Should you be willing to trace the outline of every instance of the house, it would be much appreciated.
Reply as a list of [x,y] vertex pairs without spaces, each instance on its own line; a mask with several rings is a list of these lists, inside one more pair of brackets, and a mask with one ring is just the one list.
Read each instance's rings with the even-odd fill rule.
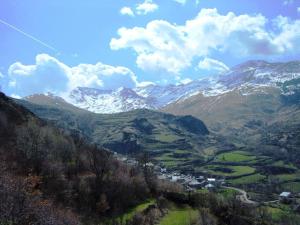
[[198,176],[196,179],[199,181],[203,181],[205,179],[204,176]]
[[180,176],[176,175],[172,175],[171,180],[173,182],[177,182],[178,180],[179,178],[180,180]]
[[279,196],[279,200],[284,203],[290,203],[291,201],[291,196],[292,198],[291,192],[282,192]]
[[167,171],[167,169],[165,168],[161,168],[160,171],[162,173],[166,173]]
[[216,190],[215,189],[215,185],[214,185],[210,183],[206,185],[205,184],[205,188],[209,190],[210,191]]
[[202,183],[201,183],[196,180],[193,180],[189,182],[188,185],[189,187],[196,188],[201,188],[202,187]]
[[215,183],[216,181],[216,179],[214,178],[207,178],[208,183]]

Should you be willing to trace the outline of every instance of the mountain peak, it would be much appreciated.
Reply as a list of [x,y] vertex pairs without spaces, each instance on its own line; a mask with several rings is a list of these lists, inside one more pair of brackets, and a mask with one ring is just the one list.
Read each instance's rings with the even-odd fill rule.
[[[205,96],[214,96],[221,95],[235,89],[241,89],[244,87],[252,87],[253,90],[258,87],[265,86],[275,86],[280,89],[283,83],[290,80],[295,79],[300,77],[300,61],[294,61],[283,63],[272,63],[262,60],[251,60],[233,67],[229,72],[200,80],[196,80],[183,84],[176,85],[170,84],[165,86],[152,84],[138,87],[133,89],[125,87],[121,87],[115,90],[107,90],[84,87],[78,87],[69,93],[67,101],[77,107],[98,113],[115,113],[128,111],[145,108],[148,109],[159,109],[178,101],[182,101],[198,94]],[[59,98],[48,92],[47,96],[54,102],[63,102]],[[26,100],[37,101],[41,95],[27,96]],[[43,99],[39,101],[51,102],[48,100]]]
[[250,60],[248,61],[247,61],[238,65],[233,67],[231,70],[238,70],[250,68],[255,68],[264,67],[270,65],[270,63],[266,61],[262,60]]

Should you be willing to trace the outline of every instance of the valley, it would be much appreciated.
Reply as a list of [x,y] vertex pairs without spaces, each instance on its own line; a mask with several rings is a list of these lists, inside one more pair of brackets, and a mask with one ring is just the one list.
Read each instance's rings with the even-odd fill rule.
[[[160,210],[157,222],[163,225],[172,223],[177,219],[179,224],[188,224],[197,217],[201,216],[193,207],[188,193],[195,197],[202,194],[206,196],[213,194],[220,201],[234,199],[243,205],[266,211],[278,221],[287,216],[296,215],[296,209],[300,203],[300,158],[299,145],[300,136],[299,84],[298,73],[288,81],[286,73],[294,73],[286,68],[291,64],[269,64],[260,61],[246,63],[219,77],[218,80],[198,81],[183,85],[168,87],[156,87],[150,86],[136,91],[145,96],[139,97],[131,90],[120,89],[118,93],[125,96],[114,96],[119,101],[127,100],[117,105],[122,106],[115,111],[115,105],[101,100],[102,99],[111,100],[109,96],[113,92],[79,88],[71,94],[82,101],[91,100],[78,104],[74,104],[50,93],[27,96],[23,99],[14,100],[48,124],[62,130],[76,140],[81,140],[120,156],[116,160],[126,164],[130,167],[140,167],[140,160],[144,160],[146,168],[153,172],[160,182],[182,187],[184,192],[164,194],[168,200],[167,213]],[[134,220],[136,214],[155,211],[159,203],[156,198],[141,199],[137,205],[130,205],[130,210],[122,212],[116,219],[121,223]],[[276,71],[284,69],[276,78],[269,76],[262,78],[262,71],[270,67]],[[294,196],[286,204],[280,200],[280,193],[290,193]],[[148,102],[148,104],[132,102],[132,97]],[[155,93],[162,102],[158,103],[150,96]],[[108,217],[108,224],[114,222]],[[239,81],[233,77],[239,76]],[[240,78],[245,76],[246,81]],[[221,88],[223,91],[215,92]],[[103,106],[109,107],[103,110]]]

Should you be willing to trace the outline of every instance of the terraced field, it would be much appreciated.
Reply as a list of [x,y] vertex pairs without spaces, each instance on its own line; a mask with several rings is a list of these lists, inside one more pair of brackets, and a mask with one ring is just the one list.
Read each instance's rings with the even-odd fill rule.
[[217,156],[215,160],[217,162],[223,162],[225,163],[230,162],[228,163],[237,162],[250,162],[248,161],[254,162],[258,158],[250,153],[242,151],[233,151],[231,152],[222,153],[218,155]]
[[233,185],[241,185],[257,183],[262,182],[266,179],[266,176],[262,175],[258,173],[257,174],[249,175],[250,176],[245,176],[235,179],[233,179],[229,180],[229,183]]
[[279,185],[279,189],[294,192],[300,192],[300,172],[295,166],[290,163],[287,163],[281,160],[275,161],[269,157],[261,155],[256,155],[249,152],[239,150],[235,151],[224,152],[216,155],[213,160],[209,161],[207,165],[197,168],[197,171],[203,173],[207,175],[212,176],[222,177],[226,179],[227,184],[234,186],[244,186],[269,182],[271,180]]
[[175,206],[171,208],[165,217],[163,217],[159,224],[160,225],[189,225],[196,221],[199,214],[198,215],[198,211],[186,206],[187,207],[179,207]]
[[149,199],[149,200],[134,207],[128,210],[129,211],[125,213],[117,218],[117,221],[121,222],[119,223],[125,222],[131,220],[134,216],[136,214],[145,210],[151,205],[155,204],[156,200],[154,199]]
[[204,168],[207,172],[207,173],[211,175],[227,177],[231,178],[243,176],[247,175],[252,174],[255,172],[255,168],[248,166],[240,166],[222,165],[208,165],[210,166],[205,166]]

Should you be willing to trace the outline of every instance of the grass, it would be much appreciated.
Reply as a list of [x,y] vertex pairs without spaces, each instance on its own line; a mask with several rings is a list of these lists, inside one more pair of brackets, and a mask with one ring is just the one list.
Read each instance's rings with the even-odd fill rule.
[[234,198],[238,193],[239,195],[239,192],[235,190],[229,189],[220,189],[217,193],[226,199],[230,198]]
[[280,182],[293,181],[299,179],[300,179],[300,173],[298,172],[299,173],[287,174],[274,175],[274,178],[277,178]]
[[[228,176],[232,177],[241,176],[253,173],[255,172],[255,168],[248,166],[232,166],[214,165],[208,165],[210,166],[206,166],[205,169],[208,169],[208,173],[213,174],[211,175],[216,175],[228,177]],[[231,170],[231,172],[225,172],[220,170],[225,169]]]
[[283,184],[283,187],[285,191],[295,192],[294,193],[300,192],[300,182],[291,182]]
[[295,166],[290,163],[287,163],[283,161],[277,161],[272,164],[274,166],[285,167],[283,168],[297,169]]
[[154,204],[155,202],[155,200],[153,199],[149,199],[149,200],[143,203],[138,205],[131,209],[126,213],[118,217],[118,220],[123,221],[127,221],[133,218],[133,217],[136,213],[141,212],[148,208],[149,206]]
[[280,219],[283,216],[287,214],[286,212],[279,208],[272,207],[268,207],[266,208],[267,210],[271,215],[272,219],[276,221]]
[[166,167],[174,167],[179,165],[187,161],[189,159],[187,158],[177,158],[173,156],[173,153],[166,153],[164,154],[163,154],[159,156],[154,158],[156,160],[160,162]]
[[219,162],[241,162],[252,161],[256,159],[256,156],[252,155],[249,153],[241,151],[234,151],[232,152],[228,152],[220,154],[216,157],[216,161]]
[[155,139],[159,141],[166,142],[170,143],[175,141],[179,139],[180,137],[176,135],[170,134],[164,134],[163,133],[155,135]]
[[209,192],[209,190],[207,189],[197,189],[196,192],[199,193],[204,194],[208,194]]
[[257,183],[263,181],[266,177],[264,175],[258,174],[254,174],[252,175],[246,176],[235,179],[233,179],[229,180],[230,183],[234,185],[241,185],[246,184]]
[[197,220],[198,215],[198,211],[193,209],[189,207],[175,207],[171,209],[170,209],[166,216],[163,217],[159,224],[160,225],[190,225],[193,221]]

